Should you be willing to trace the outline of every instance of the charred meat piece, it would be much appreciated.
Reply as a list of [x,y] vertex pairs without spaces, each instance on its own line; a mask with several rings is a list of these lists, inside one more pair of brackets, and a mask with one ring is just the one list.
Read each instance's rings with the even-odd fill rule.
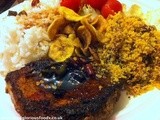
[[[14,71],[9,73],[8,74],[5,79],[7,84],[6,91],[10,94],[15,107],[17,112],[22,116],[30,116],[35,117],[40,116],[45,117],[45,116],[61,118],[64,120],[84,120],[82,119],[88,120],[92,119],[105,120],[111,115],[114,105],[119,98],[119,93],[121,86],[120,84],[109,85],[107,80],[97,80],[92,77],[90,78],[85,75],[85,74],[80,76],[83,80],[83,77],[87,79],[86,81],[81,80],[82,83],[77,85],[71,89],[66,88],[61,86],[59,89],[50,89],[40,86],[40,84],[44,83],[44,74],[42,71],[52,68],[54,63],[53,61],[47,58],[48,59],[42,59],[28,64],[24,67],[19,70]],[[48,73],[47,76],[49,78],[53,77],[54,73]],[[68,74],[63,71],[63,75],[61,76],[65,76],[64,74]],[[80,72],[81,75],[80,69],[78,69]],[[75,77],[70,77],[73,78]],[[78,78],[79,79],[79,75]]]

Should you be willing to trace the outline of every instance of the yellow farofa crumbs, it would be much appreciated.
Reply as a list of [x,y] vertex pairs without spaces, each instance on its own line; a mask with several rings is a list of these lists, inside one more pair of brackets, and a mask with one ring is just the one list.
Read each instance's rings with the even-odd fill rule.
[[131,94],[135,95],[143,93],[154,88],[152,83],[156,81],[156,86],[158,86],[160,79],[160,33],[156,28],[155,26],[151,26],[146,24],[143,20],[138,17],[131,16],[127,16],[123,13],[119,13],[114,16],[110,17],[106,19],[107,21],[105,25],[104,35],[103,42],[103,47],[99,47],[97,51],[100,59],[100,63],[98,64],[94,64],[95,69],[96,67],[97,73],[97,77],[99,77],[108,76],[112,83],[121,82],[126,83],[126,87]]

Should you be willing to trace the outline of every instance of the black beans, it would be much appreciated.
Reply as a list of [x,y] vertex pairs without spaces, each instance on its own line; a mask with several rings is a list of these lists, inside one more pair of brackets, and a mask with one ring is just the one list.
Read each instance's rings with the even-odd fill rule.
[[51,67],[51,69],[56,75],[60,77],[64,75],[66,73],[67,67],[66,63],[58,63],[60,64],[56,64]]
[[86,64],[85,66],[85,70],[88,76],[93,77],[95,74],[93,67],[91,64]]
[[65,77],[63,78],[63,82],[61,86],[61,90],[62,89],[68,90],[74,88],[78,85],[86,81],[87,79],[84,73],[85,72],[83,72],[79,70],[74,70],[74,71],[67,73]]
[[64,90],[64,91],[72,89],[76,87],[81,84],[82,84],[91,77],[95,76],[94,75],[94,71],[92,66],[87,59],[83,58],[70,58],[70,59],[62,63],[54,63],[49,66],[42,68],[44,69],[39,69],[39,71],[37,73],[41,76],[38,76],[42,78],[38,85],[43,88],[47,90],[53,91],[55,92],[58,90]]

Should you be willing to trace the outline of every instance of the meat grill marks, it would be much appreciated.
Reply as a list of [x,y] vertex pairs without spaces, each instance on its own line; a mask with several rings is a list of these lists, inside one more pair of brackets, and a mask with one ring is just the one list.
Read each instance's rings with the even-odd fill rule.
[[[6,79],[5,78],[7,85],[6,90],[11,96],[13,102],[18,113],[22,116],[35,116],[33,117],[40,116],[61,117],[65,120],[79,120],[87,118],[96,119],[96,117],[99,117],[104,115],[108,117],[109,117],[113,109],[113,107],[115,103],[118,99],[119,97],[119,93],[121,86],[120,84],[110,85],[107,82],[107,80],[99,80],[91,79],[93,80],[88,80],[82,84],[71,90],[67,90],[62,96],[62,91],[60,91],[60,95],[58,92],[48,91],[36,85],[36,80],[41,79],[37,74],[33,74],[33,71],[40,71],[47,67],[49,67],[53,62],[53,61],[47,58],[48,59],[42,59],[28,64],[24,67],[19,70],[14,71],[7,74]],[[110,108],[107,107],[110,106]],[[58,95],[59,97],[56,96]]]

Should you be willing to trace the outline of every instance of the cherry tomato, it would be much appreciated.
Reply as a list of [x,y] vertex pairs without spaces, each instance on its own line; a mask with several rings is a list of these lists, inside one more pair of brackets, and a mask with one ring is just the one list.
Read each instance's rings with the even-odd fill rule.
[[78,12],[79,9],[81,5],[81,0],[62,0],[60,4],[62,6],[64,6],[73,10],[76,12]]
[[109,5],[110,4],[106,4],[102,7],[101,12],[102,16],[106,18],[111,14],[112,15],[114,15],[114,10],[111,9]]
[[108,0],[102,7],[101,12],[102,16],[106,17],[104,18],[108,17],[109,14],[113,15],[118,12],[121,11],[122,11],[122,5],[119,1],[115,0]]
[[122,5],[119,1],[115,0],[108,0],[107,3],[107,5],[108,3],[110,7],[113,11],[114,9],[114,12],[117,12],[122,11]]
[[108,1],[106,0],[85,0],[85,3],[88,4],[93,7],[93,8],[98,9],[100,10],[105,3]]

